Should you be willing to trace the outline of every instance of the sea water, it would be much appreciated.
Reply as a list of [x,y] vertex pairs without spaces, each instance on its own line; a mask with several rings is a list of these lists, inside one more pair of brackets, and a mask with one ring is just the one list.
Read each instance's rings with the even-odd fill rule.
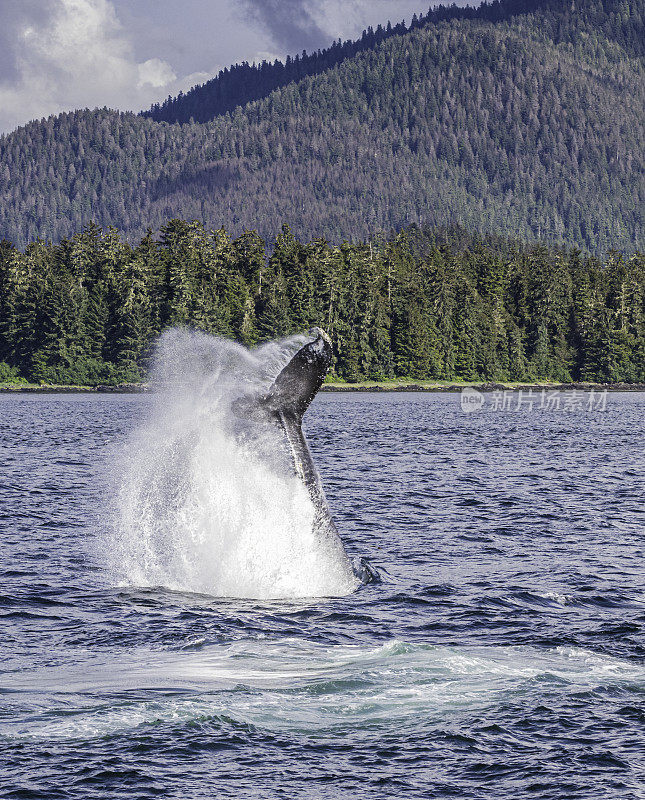
[[[644,395],[610,393],[605,411],[528,409],[497,411],[489,401],[479,413],[463,414],[458,394],[320,394],[305,417],[308,437],[349,556],[366,558],[381,571],[382,582],[342,589],[333,585],[333,568],[321,579],[294,539],[301,518],[306,541],[306,501],[285,500],[284,487],[259,491],[235,466],[237,480],[221,483],[228,499],[214,497],[219,481],[199,471],[212,463],[207,442],[187,444],[190,479],[182,518],[162,505],[163,524],[136,516],[159,508],[153,496],[130,510],[115,487],[114,464],[131,477],[123,443],[149,443],[149,459],[137,453],[140,484],[157,492],[155,459],[169,455],[149,434],[161,420],[157,396],[87,395],[0,396],[0,797],[5,798],[384,798],[644,798],[645,789]],[[278,519],[286,520],[288,544],[275,559],[268,547],[245,558],[241,540],[263,548],[252,536],[263,529],[280,536]],[[247,525],[232,505],[254,509],[267,502],[262,522]],[[207,508],[218,508],[218,534],[209,539]],[[121,539],[128,516],[140,543],[125,545]]]

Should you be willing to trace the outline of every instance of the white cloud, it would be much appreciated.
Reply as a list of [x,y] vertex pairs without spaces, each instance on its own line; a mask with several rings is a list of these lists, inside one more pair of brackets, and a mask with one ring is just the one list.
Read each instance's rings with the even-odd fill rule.
[[[388,20],[394,25],[404,19],[409,24],[414,14],[426,14],[430,5],[438,4],[420,0],[399,0],[393,3],[389,0],[327,0],[323,3],[312,2],[309,0],[310,12],[317,24],[333,37],[347,38],[357,36],[370,24],[375,28],[379,24],[385,25]],[[451,5],[454,0],[444,0],[444,5]],[[466,2],[457,2],[458,6]]]
[[428,0],[243,0],[27,0],[0,0],[0,132],[8,131],[33,119],[77,108],[102,106],[138,111],[216,75],[221,67],[240,61],[284,58],[286,54],[329,45],[335,37],[354,38],[365,26],[411,18],[413,12],[427,8]]
[[[12,61],[8,76],[0,86],[0,130],[7,131],[32,119],[75,108],[107,106],[123,109],[139,110],[156,101],[209,77],[201,73],[178,79],[171,65],[162,59],[152,58],[137,64],[132,42],[117,16],[113,3],[108,0],[49,0],[49,4],[26,4],[9,18],[12,23],[6,35],[12,37]],[[0,0],[0,8],[4,16],[6,0]]]
[[[426,14],[430,5],[438,5],[439,1],[417,0],[234,0],[234,4],[247,13],[250,22],[269,36],[271,40],[293,54],[305,48],[309,50],[327,46],[336,38],[346,39],[358,36],[369,26],[385,25],[389,19],[394,25],[405,18],[409,25],[413,15]],[[456,0],[457,5],[466,5],[468,0]],[[454,0],[443,0],[444,4],[451,5]],[[477,0],[469,0],[471,4],[476,4]]]
[[176,80],[177,77],[168,63],[157,58],[152,58],[138,65],[138,70],[139,80],[137,84],[137,88],[142,88],[147,85],[157,88],[166,86]]

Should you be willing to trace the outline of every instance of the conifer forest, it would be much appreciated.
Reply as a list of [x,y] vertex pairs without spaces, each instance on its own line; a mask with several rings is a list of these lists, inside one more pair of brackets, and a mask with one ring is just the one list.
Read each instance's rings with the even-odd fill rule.
[[332,245],[322,239],[302,242],[285,226],[270,247],[252,230],[233,239],[225,230],[207,231],[200,222],[170,221],[155,235],[150,231],[134,246],[113,230],[103,231],[95,225],[56,245],[35,242],[22,251],[5,241],[0,246],[0,380],[91,385],[138,381],[145,376],[156,336],[168,326],[186,326],[233,339],[249,347],[321,324],[331,335],[335,357],[333,377],[350,382],[398,377],[441,380],[645,382],[645,257],[610,253],[603,261],[575,250],[522,245],[504,238],[473,236],[458,228],[433,230],[412,227],[389,239],[376,237],[364,243]]
[[645,0],[495,0],[474,8],[438,7],[405,23],[368,28],[361,38],[271,63],[235,65],[208,82],[139,114],[88,108],[32,122],[0,138],[0,380],[100,385],[141,380],[147,374],[154,340],[166,327],[182,325],[228,337],[249,346],[319,324],[330,332],[335,349],[334,377],[347,381],[395,378],[480,381],[645,381],[644,211],[645,207]]
[[56,242],[73,235],[93,221],[105,228],[115,226],[133,243],[173,218],[198,219],[208,228],[225,227],[234,237],[251,228],[270,241],[285,222],[302,239],[324,236],[331,242],[367,240],[376,230],[397,231],[411,224],[434,227],[458,224],[473,232],[574,247],[605,257],[612,248],[629,253],[644,249],[645,133],[644,0],[497,0],[477,8],[438,8],[405,24],[368,29],[361,39],[273,63],[236,65],[204,85],[139,115],[104,109],[75,111],[32,122],[0,138],[0,235],[22,248],[38,238]]

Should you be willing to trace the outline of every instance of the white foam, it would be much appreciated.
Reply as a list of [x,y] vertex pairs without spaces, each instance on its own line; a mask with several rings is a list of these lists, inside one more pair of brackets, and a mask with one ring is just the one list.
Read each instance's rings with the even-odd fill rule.
[[550,600],[560,605],[564,606],[572,603],[574,599],[573,595],[560,593],[553,591],[549,591],[542,594],[537,595],[545,599]]
[[402,725],[422,719],[449,720],[463,712],[493,708],[514,699],[531,696],[530,704],[610,685],[641,693],[645,685],[645,667],[636,663],[579,648],[563,647],[543,650],[529,647],[443,647],[392,641],[380,647],[319,645],[295,639],[272,640],[247,640],[209,646],[198,652],[144,650],[105,660],[98,657],[57,670],[51,668],[5,676],[5,683],[19,703],[19,692],[47,696],[46,710],[38,704],[29,712],[22,708],[13,722],[6,718],[0,725],[0,736],[46,739],[92,738],[155,724],[218,719],[224,724],[244,723],[268,730],[319,731],[337,726]]
[[128,585],[153,586],[220,596],[255,598],[280,598],[345,595],[357,586],[346,557],[313,533],[314,509],[308,493],[289,463],[281,431],[268,427],[250,437],[240,436],[239,421],[231,412],[231,405],[239,396],[264,391],[307,338],[300,336],[250,351],[229,341],[183,330],[166,331],[157,350],[154,381],[158,391],[146,421],[128,442],[117,464],[114,523],[105,550],[117,581]]

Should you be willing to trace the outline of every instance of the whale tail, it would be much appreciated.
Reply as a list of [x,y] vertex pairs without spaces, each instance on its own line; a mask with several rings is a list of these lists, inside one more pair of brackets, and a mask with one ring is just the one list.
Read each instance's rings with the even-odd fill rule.
[[350,563],[329,510],[321,480],[312,458],[302,427],[303,416],[321,387],[331,366],[333,355],[331,341],[326,333],[318,326],[308,331],[312,340],[301,348],[281,371],[267,392],[260,397],[246,398],[236,403],[235,414],[257,421],[276,424],[283,430],[291,453],[294,470],[307,489],[315,509],[314,530],[327,541],[329,547],[337,552],[348,573],[364,583],[379,581],[380,577],[377,571],[363,559],[357,560],[355,564]]
[[290,419],[299,425],[306,411],[322,385],[332,363],[332,345],[328,335],[320,328],[314,327],[307,333],[313,340],[301,347],[281,371],[268,390],[262,395],[247,395],[240,398],[233,403],[233,410],[236,416],[258,421],[277,421],[283,418]]
[[279,374],[267,393],[259,401],[259,407],[282,427],[290,446],[295,470],[307,488],[315,505],[328,519],[329,526],[335,530],[327,509],[326,500],[318,472],[313,462],[301,425],[304,414],[322,385],[332,363],[332,348],[330,339],[321,328],[314,328],[309,331],[309,335],[315,338],[299,350]]
[[312,340],[301,348],[281,371],[267,392],[261,396],[242,398],[234,404],[235,415],[261,422],[266,422],[279,425],[285,434],[291,453],[294,470],[307,488],[316,510],[316,527],[330,535],[342,547],[334,524],[331,518],[320,478],[301,427],[304,414],[322,385],[332,363],[332,344],[326,333],[321,328],[312,328],[309,332]]
[[279,374],[266,395],[259,400],[259,405],[272,414],[291,417],[299,422],[319,390],[328,372],[332,362],[332,345],[328,335],[319,327],[309,330],[309,335],[315,338],[299,350]]

